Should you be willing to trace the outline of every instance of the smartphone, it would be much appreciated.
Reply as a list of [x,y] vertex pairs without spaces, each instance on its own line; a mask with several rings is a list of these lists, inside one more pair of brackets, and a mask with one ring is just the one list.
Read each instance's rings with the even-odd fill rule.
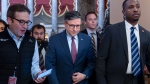
[[39,74],[37,78],[40,78],[50,75],[52,71],[52,69],[50,69],[46,71],[40,74]]

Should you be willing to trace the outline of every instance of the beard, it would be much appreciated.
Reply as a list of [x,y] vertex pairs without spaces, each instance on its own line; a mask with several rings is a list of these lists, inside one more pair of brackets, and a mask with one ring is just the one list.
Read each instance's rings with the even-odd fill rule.
[[43,40],[41,39],[37,39],[37,41],[38,45],[42,44]]

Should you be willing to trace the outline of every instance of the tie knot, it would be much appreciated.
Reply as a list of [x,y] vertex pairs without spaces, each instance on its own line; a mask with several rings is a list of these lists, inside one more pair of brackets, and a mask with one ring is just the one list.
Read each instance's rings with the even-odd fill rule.
[[91,33],[92,37],[95,33]]
[[133,27],[129,28],[133,31],[135,28],[136,27]]
[[73,40],[76,38],[72,37],[72,41]]

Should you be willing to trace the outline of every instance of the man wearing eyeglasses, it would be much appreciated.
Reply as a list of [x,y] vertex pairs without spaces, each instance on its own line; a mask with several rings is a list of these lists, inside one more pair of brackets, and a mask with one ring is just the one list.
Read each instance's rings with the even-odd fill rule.
[[36,83],[40,83],[44,81],[45,78],[37,78],[37,76],[41,73],[42,73],[41,69],[39,67],[39,56],[37,43],[35,39],[29,36],[31,35],[26,31],[29,25],[33,24],[32,23],[29,19],[30,10],[25,6],[20,4],[16,4],[14,5],[13,5],[8,8],[7,15],[8,28],[6,28],[3,30],[5,31],[0,33],[0,84],[30,84],[28,83],[32,80],[32,76]]
[[80,13],[76,11],[69,11],[71,12],[67,12],[64,17],[64,23],[66,30],[60,33],[50,37],[47,51],[46,52],[45,61],[46,59],[45,65],[46,69],[54,68],[53,69],[52,74],[48,76],[49,84],[88,84],[88,79],[91,75],[92,72],[94,68],[95,61],[94,50],[92,46],[91,39],[88,35],[81,33],[80,34],[81,17]]

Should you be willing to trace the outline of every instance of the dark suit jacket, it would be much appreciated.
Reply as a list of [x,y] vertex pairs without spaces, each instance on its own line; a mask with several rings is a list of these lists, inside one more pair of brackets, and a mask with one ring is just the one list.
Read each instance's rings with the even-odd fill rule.
[[[97,32],[96,31],[97,37],[97,49],[98,51],[101,40],[102,36]],[[80,32],[87,34],[88,36],[88,33],[86,29],[85,29]],[[99,34],[99,38],[98,36]]]
[[[127,69],[128,63],[128,53],[127,42],[125,26],[125,22],[121,22],[116,24],[108,26],[103,37],[101,42],[100,47],[98,54],[98,56],[96,62],[96,66],[97,80],[98,84],[123,84]],[[150,64],[149,60],[146,60],[148,56],[146,56],[147,46],[148,48],[149,42],[149,32],[143,28],[144,27],[139,26],[139,30],[140,44],[140,59],[141,67],[142,71],[138,78],[139,78],[139,84],[145,84],[144,82],[144,78],[143,71],[145,63],[146,63]],[[148,66],[147,66],[148,68],[150,67]]]
[[[73,73],[78,72],[82,73],[89,77],[94,68],[95,59],[94,52],[94,48],[93,50],[92,45],[90,37],[82,33],[80,33],[76,36],[78,36],[78,53],[76,58],[75,63],[73,63],[71,54],[69,48],[67,38],[66,31],[63,31],[63,32],[50,37],[47,51],[46,52],[46,69],[54,68],[53,69],[52,74],[48,76],[49,83],[52,84],[72,84],[72,77]],[[88,83],[87,79],[84,79],[84,80],[78,83],[79,84],[88,84]]]

